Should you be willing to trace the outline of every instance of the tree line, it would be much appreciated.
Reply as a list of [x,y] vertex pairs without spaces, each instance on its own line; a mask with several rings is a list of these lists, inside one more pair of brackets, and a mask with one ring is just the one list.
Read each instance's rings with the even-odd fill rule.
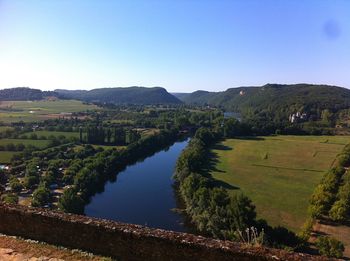
[[347,144],[342,151],[337,157],[333,167],[325,174],[320,183],[315,189],[310,201],[310,205],[309,209],[310,213],[313,218],[329,218],[334,221],[339,222],[345,222],[350,220],[350,175],[348,168],[350,165],[350,144]]
[[118,150],[112,149],[99,152],[93,156],[88,157],[82,160],[78,160],[72,163],[64,174],[63,179],[68,184],[72,185],[71,188],[66,189],[59,201],[59,208],[67,212],[82,214],[84,211],[84,207],[89,198],[97,192],[103,189],[105,182],[109,179],[115,177],[116,173],[122,170],[128,165],[137,161],[169,145],[178,138],[178,130],[165,131],[165,129],[158,134],[141,138],[137,141],[130,144],[124,150]]
[[199,128],[191,140],[186,148],[179,157],[176,164],[176,170],[174,176],[180,194],[185,203],[187,213],[191,221],[199,231],[200,233],[217,238],[240,241],[240,236],[239,232],[254,227],[259,231],[264,231],[260,236],[264,235],[262,241],[266,244],[276,247],[285,247],[300,248],[304,246],[304,242],[292,232],[282,227],[277,227],[273,228],[264,220],[256,218],[255,204],[243,193],[235,193],[231,195],[223,188],[218,186],[208,173],[208,163],[210,159],[209,151],[212,145],[224,137],[223,134],[237,136],[245,127],[238,122],[231,121],[239,127],[230,133],[220,128],[216,130],[205,128]]

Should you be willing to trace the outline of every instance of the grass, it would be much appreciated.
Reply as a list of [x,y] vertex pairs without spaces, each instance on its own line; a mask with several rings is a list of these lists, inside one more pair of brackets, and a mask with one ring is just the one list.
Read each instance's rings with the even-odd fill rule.
[[124,149],[125,147],[126,149],[126,146],[122,146],[106,145],[96,145],[92,144],[92,146],[96,149],[101,148],[105,150],[115,149],[120,150]]
[[29,138],[31,134],[36,134],[38,137],[39,138],[42,136],[48,137],[52,135],[53,136],[57,137],[61,136],[65,136],[67,138],[76,137],[74,138],[79,138],[79,132],[70,132],[52,131],[37,131],[33,132],[29,132],[22,135],[27,135]]
[[21,139],[0,139],[0,145],[4,145],[4,146],[10,143],[12,143],[15,145],[21,143],[26,146],[28,145],[32,145],[42,149],[47,147],[49,143],[49,140],[39,140]]
[[13,156],[14,155],[19,152],[5,151],[0,151],[0,164],[7,164],[11,163],[11,160]]
[[[0,145],[6,146],[7,144],[11,143],[15,145],[21,143],[26,146],[28,145],[32,145],[37,147],[41,149],[45,148],[48,146],[49,142],[48,140],[40,140],[20,139],[0,139]],[[16,154],[20,152],[8,151],[0,151],[0,163],[6,164],[11,162],[11,158]]]
[[54,118],[63,117],[63,113],[83,112],[89,110],[95,110],[99,108],[97,106],[88,104],[84,104],[80,101],[72,100],[56,100],[52,101],[46,100],[39,101],[0,101],[0,121],[7,123],[23,121],[26,122],[39,121],[47,119]]
[[297,232],[307,217],[308,201],[315,187],[319,182],[325,171],[329,169],[336,156],[350,140],[350,136],[274,136],[252,139],[229,139],[215,146],[212,150],[215,162],[211,173],[213,177],[219,181],[218,183],[233,192],[241,191],[251,198],[257,209],[258,217],[266,219],[273,226],[281,225]]
[[12,130],[15,128],[8,126],[0,126],[0,133],[6,132],[8,130]]

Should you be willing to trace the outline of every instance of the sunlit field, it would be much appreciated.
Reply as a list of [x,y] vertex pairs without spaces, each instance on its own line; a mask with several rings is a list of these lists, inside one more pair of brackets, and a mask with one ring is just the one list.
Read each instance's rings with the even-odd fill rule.
[[213,152],[218,158],[212,174],[214,178],[227,183],[225,187],[233,192],[242,191],[252,199],[257,208],[258,217],[266,219],[271,225],[282,225],[297,232],[307,217],[308,199],[325,172],[332,164],[336,156],[350,140],[350,136],[273,136],[253,139],[229,139],[214,147]]

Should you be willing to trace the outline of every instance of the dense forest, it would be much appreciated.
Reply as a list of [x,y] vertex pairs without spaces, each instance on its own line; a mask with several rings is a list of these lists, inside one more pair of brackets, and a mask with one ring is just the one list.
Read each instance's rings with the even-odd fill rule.
[[177,98],[167,92],[164,88],[158,87],[151,88],[139,87],[113,88],[108,88],[94,89],[89,91],[83,90],[65,90],[43,91],[26,87],[19,87],[17,88],[13,88],[0,90],[0,101],[40,100],[49,97],[55,97],[63,99],[74,99],[89,102],[93,102],[117,104],[139,104],[143,105],[160,104],[181,104],[182,102]]
[[292,85],[272,84],[268,84],[260,87],[247,87],[231,88],[222,92],[216,92],[198,91],[188,94],[173,94],[187,104],[206,106],[212,106],[219,107],[227,111],[231,111],[240,112],[245,119],[258,118],[262,118],[278,122],[287,121],[290,115],[297,112],[306,113],[305,120],[310,121],[315,121],[321,119],[326,110],[330,113],[335,113],[341,110],[349,108],[350,104],[350,90],[340,87],[324,85],[298,84]]
[[12,88],[0,90],[0,101],[18,101],[22,100],[27,101],[40,100],[50,96],[58,96],[58,93],[50,91],[42,91],[38,89],[33,89],[26,87],[20,87],[16,88]]
[[66,90],[55,90],[55,92],[59,93],[62,98],[83,100],[89,102],[100,102],[118,104],[179,104],[182,102],[174,96],[168,93],[164,88],[158,87],[151,88],[139,87],[129,87],[127,88],[104,88],[89,90],[91,91],[79,90],[72,91]]

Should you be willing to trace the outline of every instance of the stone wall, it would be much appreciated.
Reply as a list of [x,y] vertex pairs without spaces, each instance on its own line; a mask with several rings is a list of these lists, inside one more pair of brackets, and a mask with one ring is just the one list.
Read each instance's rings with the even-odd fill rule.
[[21,206],[4,204],[0,203],[0,233],[27,238],[72,248],[76,248],[107,256],[113,257],[119,260],[179,260],[183,261],[190,260],[226,261],[239,260],[325,260],[321,257],[304,255],[280,250],[257,247],[250,247],[234,242],[216,240],[190,234],[148,228],[146,227],[69,214],[35,208],[28,208]]

